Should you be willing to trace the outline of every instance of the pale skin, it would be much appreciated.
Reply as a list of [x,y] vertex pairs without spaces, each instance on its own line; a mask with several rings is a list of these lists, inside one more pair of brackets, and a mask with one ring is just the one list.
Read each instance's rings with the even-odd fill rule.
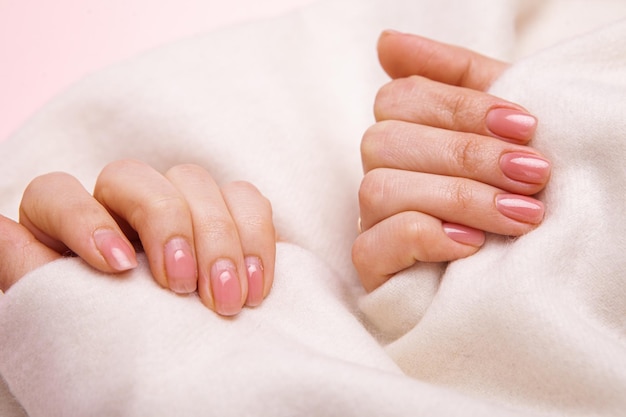
[[506,68],[507,64],[458,47],[444,44],[413,35],[387,31],[379,38],[378,51],[381,64],[393,80],[379,90],[374,107],[376,122],[363,136],[361,151],[365,174],[359,192],[361,233],[353,245],[353,262],[366,290],[372,291],[399,272],[419,262],[451,261],[474,254],[485,241],[485,232],[518,237],[532,230],[543,220],[544,205],[532,196],[544,188],[550,176],[550,162],[537,151],[527,145],[534,133],[537,120],[520,106],[490,95],[484,92]]
[[[544,189],[550,175],[550,162],[529,145],[537,120],[521,107],[484,92],[506,68],[507,64],[455,47],[412,35],[388,31],[381,35],[378,46],[380,63],[393,80],[382,87],[375,101],[376,124],[364,133],[361,152],[365,174],[359,191],[361,231],[353,246],[353,261],[366,291],[374,290],[397,273],[419,262],[451,261],[474,254],[484,242],[486,232],[514,236],[529,232],[543,220],[543,204],[531,196]],[[224,316],[237,315],[244,306],[257,306],[268,296],[273,280],[276,236],[270,202],[251,184],[242,181],[219,186],[207,171],[195,165],[178,165],[162,174],[140,161],[120,160],[103,168],[92,195],[70,174],[52,173],[37,178],[27,187],[21,204],[19,224],[0,215],[0,260],[0,289],[6,291],[25,274],[60,257],[69,250],[100,271],[117,274],[137,267],[137,258],[132,242],[142,242],[154,279],[163,287],[184,295],[196,291],[204,304]]]
[[0,283],[5,291],[27,272],[60,257],[70,250],[98,270],[117,274],[137,267],[136,251],[130,241],[141,242],[155,280],[162,286],[180,294],[187,294],[197,291],[203,303],[221,315],[228,316],[239,314],[244,305],[252,307],[259,305],[270,291],[274,275],[275,235],[270,202],[253,185],[245,182],[233,182],[220,187],[206,170],[196,165],[178,165],[161,174],[146,164],[135,160],[121,160],[110,164],[101,171],[92,196],[74,177],[64,173],[52,173],[35,178],[26,189],[21,203],[19,223],[0,217],[0,257],[11,261],[0,265]]

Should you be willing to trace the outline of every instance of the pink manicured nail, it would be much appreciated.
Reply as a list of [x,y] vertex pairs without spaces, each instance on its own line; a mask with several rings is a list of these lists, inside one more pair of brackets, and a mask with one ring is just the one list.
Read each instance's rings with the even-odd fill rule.
[[482,231],[465,226],[457,224],[449,223],[443,223],[443,228],[445,233],[453,240],[463,244],[479,247],[483,245],[485,240],[485,236]]
[[508,177],[514,180],[538,184],[544,183],[549,177],[551,168],[550,164],[547,160],[531,154],[514,152],[502,155],[500,162],[500,166],[503,173]]
[[182,293],[186,294],[195,291],[197,286],[197,273],[196,262],[189,244],[185,239],[178,237],[172,239],[166,244],[164,249],[165,261],[165,268],[170,289],[177,293]]
[[263,300],[264,279],[263,272],[263,268],[260,258],[253,256],[245,257],[245,262],[247,270],[248,284],[248,293],[246,303],[246,305],[253,307],[259,305]]
[[486,124],[488,129],[494,134],[501,137],[511,139],[518,141],[525,141],[531,138],[537,126],[537,119],[533,116],[519,110],[506,108],[494,108],[489,111],[486,118]]
[[229,260],[222,259],[215,262],[211,269],[210,277],[215,306],[217,312],[222,315],[229,316],[238,314],[241,310],[241,287],[235,265]]
[[539,201],[530,197],[511,194],[500,194],[496,196],[496,206],[499,212],[511,219],[527,223],[536,224],[540,223],[544,216],[544,205]]
[[99,229],[93,232],[94,243],[110,267],[118,271],[125,271],[133,268],[137,266],[137,262],[135,256],[134,251],[118,233],[109,229]]

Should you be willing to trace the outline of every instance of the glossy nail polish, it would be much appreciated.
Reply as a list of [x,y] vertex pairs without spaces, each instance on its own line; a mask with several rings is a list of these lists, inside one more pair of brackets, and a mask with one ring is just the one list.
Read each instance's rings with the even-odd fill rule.
[[537,120],[534,116],[516,109],[504,108],[494,108],[488,112],[485,123],[488,129],[495,135],[504,138],[511,139],[515,141],[526,141],[530,139],[534,133],[537,125]]
[[164,258],[165,268],[169,286],[171,290],[177,293],[190,293],[196,290],[197,284],[197,273],[196,262],[190,245],[185,239],[178,237],[172,239],[166,243],[164,250]]
[[248,285],[248,291],[246,305],[253,307],[260,305],[263,300],[264,278],[264,273],[261,261],[258,257],[254,256],[245,257],[245,262],[247,271]]
[[211,286],[216,310],[220,315],[230,316],[238,314],[241,310],[241,300],[242,292],[236,268],[232,261],[224,259],[216,261],[211,268],[210,276]]
[[551,167],[550,162],[544,159],[532,154],[517,152],[503,154],[500,160],[500,166],[503,173],[508,177],[514,180],[535,184],[540,184],[546,182],[550,175]]
[[496,206],[499,212],[508,217],[514,220],[526,223],[537,224],[541,222],[544,216],[544,204],[533,198],[525,196],[510,194],[500,194],[496,196]]
[[97,229],[93,234],[93,239],[96,246],[110,267],[119,272],[128,270],[136,267],[137,263],[133,249],[130,246],[117,232],[109,229]]
[[485,240],[485,236],[482,231],[465,226],[457,224],[449,223],[443,223],[443,229],[446,234],[450,238],[455,241],[463,244],[472,246],[479,247],[483,245]]

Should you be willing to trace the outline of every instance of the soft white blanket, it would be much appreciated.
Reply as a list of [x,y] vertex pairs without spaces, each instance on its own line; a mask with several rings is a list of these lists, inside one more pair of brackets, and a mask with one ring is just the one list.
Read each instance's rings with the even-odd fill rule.
[[[180,162],[195,162],[208,168],[219,180],[246,179],[253,182],[272,200],[279,234],[289,243],[279,243],[275,287],[264,305],[227,321],[203,307],[196,296],[180,297],[155,285],[143,261],[137,271],[117,277],[99,274],[76,259],[64,259],[34,271],[0,297],[0,415],[13,417],[88,416],[433,416],[626,415],[626,168],[626,21],[604,25],[608,20],[626,16],[626,4],[620,1],[588,2],[476,0],[470,2],[447,0],[333,0],[273,20],[231,29],[165,47],[86,79],[56,99],[1,148],[0,211],[15,217],[22,189],[36,174],[57,170],[72,172],[91,188],[100,169],[111,160],[133,156],[163,169]],[[372,119],[371,108],[376,89],[386,80],[376,61],[374,46],[380,30],[391,27],[461,44],[509,60],[559,39],[575,35],[566,41],[517,61],[493,88],[493,92],[525,106],[541,120],[535,143],[554,163],[553,179],[542,197],[549,209],[543,226],[516,241],[492,236],[477,255],[447,265],[421,265],[398,275],[369,296],[362,293],[350,261],[350,248],[356,232],[356,194],[360,179],[359,140]],[[602,22],[600,30],[581,34]]]

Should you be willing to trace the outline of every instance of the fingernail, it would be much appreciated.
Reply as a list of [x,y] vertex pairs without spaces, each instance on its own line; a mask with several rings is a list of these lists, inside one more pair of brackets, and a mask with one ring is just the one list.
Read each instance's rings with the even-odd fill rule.
[[486,127],[494,134],[501,137],[515,140],[524,141],[528,140],[532,137],[537,125],[537,120],[534,116],[516,109],[502,108],[494,108],[489,111],[486,118]]
[[539,201],[533,198],[525,196],[510,194],[500,194],[496,196],[496,206],[499,212],[511,219],[527,223],[536,224],[540,223],[544,216],[544,205]]
[[549,178],[551,167],[550,162],[545,159],[530,154],[513,152],[505,154],[500,158],[500,166],[503,173],[508,177],[514,180],[539,184],[543,183]]
[[197,286],[197,271],[196,264],[191,247],[185,239],[179,237],[171,239],[164,247],[165,262],[165,268],[170,289],[177,293],[186,294],[195,291]]
[[402,35],[405,33],[392,29],[386,29],[383,31],[385,34],[394,35]]
[[257,257],[253,256],[245,257],[245,262],[247,271],[248,283],[248,291],[246,305],[253,307],[260,305],[263,300],[264,281],[262,261]]
[[222,259],[215,262],[211,269],[210,277],[215,306],[217,313],[227,316],[237,315],[241,310],[241,287],[235,265],[229,260]]
[[122,237],[120,237],[118,233],[109,229],[97,229],[92,235],[96,246],[110,267],[118,271],[125,271],[133,268],[137,266],[137,262],[133,250]]
[[457,224],[449,223],[443,223],[443,229],[447,236],[453,240],[460,243],[477,247],[483,246],[485,239],[485,235],[482,231],[465,226]]

